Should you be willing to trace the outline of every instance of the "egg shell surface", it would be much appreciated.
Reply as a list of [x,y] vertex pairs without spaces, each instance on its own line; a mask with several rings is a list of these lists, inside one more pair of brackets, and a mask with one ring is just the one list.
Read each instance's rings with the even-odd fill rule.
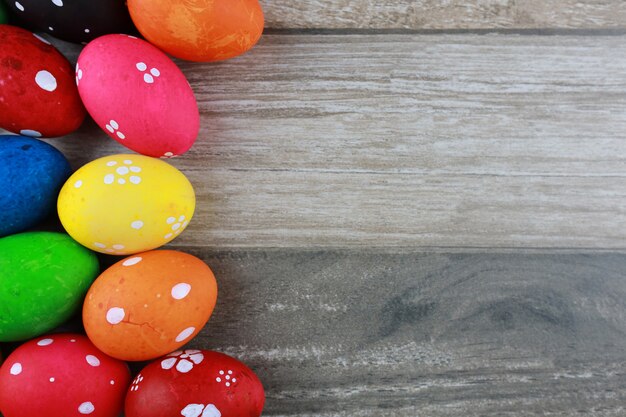
[[189,349],[172,353],[149,364],[139,373],[129,388],[125,403],[125,417],[169,417],[173,416],[196,417],[217,417],[221,416],[256,417],[261,415],[265,400],[263,385],[253,371],[240,361],[227,355],[215,351]]
[[179,235],[187,226],[192,217],[195,207],[195,195],[192,185],[180,171],[162,160],[139,155],[119,154],[105,157],[95,160],[78,169],[68,180],[61,189],[57,205],[59,217],[66,231],[76,240],[88,248],[103,253],[121,255],[137,253],[157,248],[169,242]]
[[124,0],[91,0],[87,1],[65,0],[4,0],[22,26],[38,32],[46,32],[60,39],[76,43],[88,42],[102,35],[114,33],[136,33]]
[[0,25],[0,101],[0,127],[11,132],[33,137],[56,137],[71,133],[81,125],[86,113],[77,91],[74,71],[65,57],[49,43],[31,32],[9,25]]
[[96,255],[74,241],[67,234],[48,232],[28,232],[0,238],[0,342],[24,340],[47,332],[65,321],[78,310],[89,287],[98,274],[99,265]]
[[191,61],[204,62],[225,60],[241,54],[252,48],[259,40],[263,31],[264,19],[262,8],[257,0],[196,0],[192,2],[185,0],[129,0],[128,5],[132,19],[140,32],[146,39],[166,52],[178,58]]
[[83,308],[83,322],[88,336],[99,349],[113,357],[131,361],[149,360],[173,351],[191,340],[206,324],[214,308],[217,297],[217,283],[211,270],[202,260],[183,252],[168,250],[160,250],[141,253],[127,258],[111,266],[98,277],[87,294]]
[[46,143],[29,137],[8,135],[0,135],[0,237],[20,232],[34,226],[41,221],[54,210],[59,191],[71,173],[70,164],[60,151]]
[[90,42],[79,55],[76,71],[79,93],[89,113],[98,125],[112,138],[135,152],[154,157],[170,157],[183,154],[192,146],[199,132],[199,112],[192,89],[180,69],[162,52],[145,41],[125,35],[107,35]]
[[118,417],[123,407],[124,396],[130,380],[130,375],[127,365],[123,362],[109,357],[98,350],[84,335],[74,334],[56,334],[39,337],[22,345],[9,355],[0,370],[0,410],[5,417],[83,417],[87,414],[91,417]]
[[1,1],[0,3],[0,24],[2,24],[7,23],[8,19],[6,10],[4,5]]

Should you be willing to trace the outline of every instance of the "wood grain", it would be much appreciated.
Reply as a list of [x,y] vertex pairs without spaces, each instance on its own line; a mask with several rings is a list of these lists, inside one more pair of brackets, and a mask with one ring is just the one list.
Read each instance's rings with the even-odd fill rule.
[[261,376],[267,390],[266,416],[505,416],[548,415],[623,416],[626,410],[626,254],[553,254],[381,253],[374,251],[207,251],[203,249],[185,248],[205,260],[214,269],[220,288],[217,308],[208,326],[189,346],[222,350],[243,359]]
[[626,28],[626,2],[619,0],[452,0],[445,1],[433,0],[300,0],[261,0],[266,17],[266,27],[284,29],[302,28],[311,29],[442,29],[483,29],[580,28],[591,29]]
[[[217,65],[178,62],[195,89],[202,116],[200,138],[190,152],[172,162],[187,174],[196,188],[198,203],[195,218],[174,244],[201,247],[357,247],[387,246],[625,248],[626,228],[626,37],[482,35],[393,35],[355,36],[269,35],[250,54]],[[68,154],[75,166],[106,154],[126,151],[88,122],[78,134],[52,142]]]

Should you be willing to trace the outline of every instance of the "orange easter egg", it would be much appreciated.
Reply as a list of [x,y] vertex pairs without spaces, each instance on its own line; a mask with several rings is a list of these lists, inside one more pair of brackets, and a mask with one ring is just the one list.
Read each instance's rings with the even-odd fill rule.
[[164,51],[178,58],[197,62],[220,61],[240,55],[250,49],[258,42],[263,30],[264,18],[261,6],[257,0],[128,0],[128,5],[132,19],[138,29],[147,40]]
[[129,361],[139,361],[153,359],[173,351],[190,341],[207,322],[214,308],[217,297],[217,284],[211,269],[201,260],[191,255],[171,250],[155,250],[134,255],[116,263],[102,273],[88,291],[83,308],[83,321],[88,337],[101,350],[112,357]]

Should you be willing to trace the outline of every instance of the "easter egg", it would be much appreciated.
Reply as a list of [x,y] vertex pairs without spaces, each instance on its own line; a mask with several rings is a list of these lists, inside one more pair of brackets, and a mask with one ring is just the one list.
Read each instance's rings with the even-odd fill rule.
[[54,417],[63,416],[118,417],[123,407],[124,396],[130,380],[130,374],[128,368],[124,362],[111,358],[101,352],[83,335],[67,333],[42,336],[23,344],[8,356],[0,371],[0,412],[6,417]]
[[70,165],[64,156],[51,145],[32,138],[17,136],[0,135],[0,191],[0,237],[26,230],[41,221],[54,210],[59,190],[71,173]]
[[57,205],[59,217],[66,231],[76,240],[90,249],[104,253],[119,255],[126,255],[154,249],[168,243],[180,234],[187,226],[192,217],[195,207],[195,195],[192,185],[179,170],[161,160],[139,155],[119,154],[105,157],[92,161],[79,169],[69,178],[60,191]]
[[164,417],[168,416],[205,417],[235,416],[240,417],[257,417],[261,415],[265,400],[264,388],[254,372],[241,362],[227,355],[212,351],[191,349],[172,353],[149,364],[141,371],[132,383],[127,394],[125,404],[125,417]]
[[77,66],[78,90],[89,113],[100,127],[112,138],[132,150],[145,155],[165,158],[183,154],[192,146],[199,132],[199,113],[193,92],[184,75],[166,55],[145,41],[127,35],[107,35],[90,42],[79,55]]
[[3,3],[1,1],[0,3],[0,24],[3,24],[7,22],[8,20],[5,8]]
[[224,60],[241,54],[252,48],[259,40],[263,31],[264,19],[263,12],[258,0],[144,0],[127,0],[131,16],[137,28],[146,39],[166,52],[178,58],[193,61],[203,62]]
[[48,232],[28,232],[0,238],[0,342],[24,340],[44,333],[61,324],[80,308],[84,297],[90,285],[97,276],[99,267],[97,257],[65,234]]
[[134,33],[135,31],[124,0],[91,0],[87,1],[49,0],[44,1],[38,0],[4,0],[11,9],[21,25],[38,32],[46,32],[60,39],[77,43],[87,42],[100,36],[112,33]]
[[30,32],[23,29],[7,25],[0,25],[0,101],[0,128],[27,136],[38,137],[54,137],[69,134],[80,126],[85,116],[85,110],[82,104],[76,87],[74,71],[65,57],[46,41]]
[[125,259],[111,266],[98,277],[87,294],[83,308],[83,322],[88,336],[100,350],[119,359],[134,361],[153,359],[173,351],[191,340],[207,322],[214,308],[217,297],[217,284],[211,269],[201,260],[189,254],[170,250],[160,250],[141,253]]

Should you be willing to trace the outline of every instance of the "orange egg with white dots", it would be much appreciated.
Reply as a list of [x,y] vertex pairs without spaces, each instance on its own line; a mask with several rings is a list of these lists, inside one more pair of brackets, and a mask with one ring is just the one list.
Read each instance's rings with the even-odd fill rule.
[[83,321],[88,337],[101,351],[115,358],[130,361],[140,361],[152,359],[174,351],[191,340],[204,327],[212,313],[217,299],[217,285],[213,272],[202,260],[182,252],[170,250],[154,250],[133,255],[114,264],[99,276],[88,291],[83,308]]

